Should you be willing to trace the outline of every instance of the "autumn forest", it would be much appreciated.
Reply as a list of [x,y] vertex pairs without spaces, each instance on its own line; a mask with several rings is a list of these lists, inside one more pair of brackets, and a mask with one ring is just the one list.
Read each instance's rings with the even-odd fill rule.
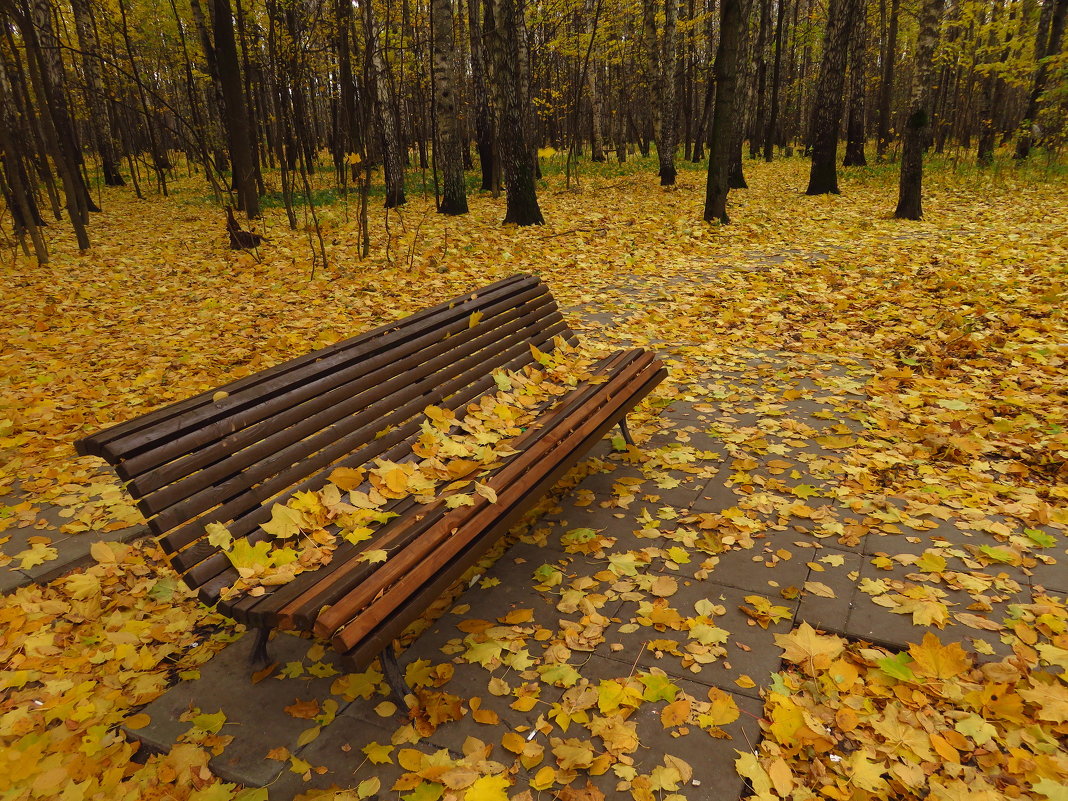
[[0,0],[0,797],[6,801],[386,801],[1068,801],[1068,0]]
[[1056,159],[1065,137],[1066,67],[1062,53],[1067,6],[1060,0],[965,2],[758,0],[712,3],[522,2],[247,3],[218,0],[150,4],[133,1],[52,3],[6,3],[2,57],[4,195],[18,238],[29,237],[39,261],[48,259],[41,224],[64,208],[81,249],[90,245],[89,216],[99,208],[100,186],[130,186],[138,196],[166,196],[177,176],[195,173],[216,199],[257,218],[262,195],[282,200],[290,227],[297,227],[296,206],[315,201],[311,183],[367,201],[372,192],[394,208],[406,202],[406,175],[430,171],[438,211],[455,215],[467,211],[465,171],[478,170],[477,190],[507,193],[506,223],[541,223],[536,185],[545,153],[563,154],[567,186],[585,164],[656,155],[660,184],[675,185],[679,161],[709,164],[704,219],[727,221],[727,192],[747,185],[742,153],[769,161],[796,153],[812,158],[807,194],[836,193],[839,143],[844,146],[843,166],[901,160],[900,218],[921,217],[922,154],[952,152],[988,169],[1003,150],[1017,160]]

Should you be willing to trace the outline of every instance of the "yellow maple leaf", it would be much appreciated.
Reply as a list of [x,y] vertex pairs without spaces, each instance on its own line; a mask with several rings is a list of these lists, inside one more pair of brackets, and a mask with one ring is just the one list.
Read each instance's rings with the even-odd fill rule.
[[972,667],[972,660],[958,643],[953,643],[943,646],[938,637],[931,632],[925,632],[922,643],[910,645],[908,650],[915,663],[912,669],[918,675],[941,679],[955,678],[963,674]]
[[798,628],[788,634],[774,634],[776,644],[783,649],[783,658],[800,666],[811,676],[820,670],[824,670],[830,666],[832,660],[841,654],[847,642],[838,636],[818,634],[807,622],[803,622]]

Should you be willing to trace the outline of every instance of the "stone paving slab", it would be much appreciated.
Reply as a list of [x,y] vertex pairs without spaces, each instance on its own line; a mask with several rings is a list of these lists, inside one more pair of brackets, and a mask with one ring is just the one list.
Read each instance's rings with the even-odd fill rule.
[[[685,761],[694,771],[689,783],[679,787],[679,792],[692,800],[727,801],[741,797],[744,780],[733,770],[738,751],[753,750],[761,738],[758,720],[763,716],[763,703],[756,699],[733,691],[732,696],[742,714],[738,720],[722,727],[730,739],[718,739],[692,725],[684,735],[677,729],[665,729],[656,708],[650,705],[642,705],[629,720],[635,723],[640,746],[633,756],[635,769],[647,774],[658,765],[664,764],[664,755],[669,754]],[[594,684],[602,679],[625,678],[631,671],[625,663],[594,655],[583,666],[582,674]],[[618,778],[610,770],[606,775],[589,778],[593,785],[605,793],[606,799],[626,799],[631,797],[629,791],[617,791]],[[708,699],[708,686],[688,678],[676,677],[673,682],[683,691],[701,702]]]
[[[605,641],[594,652],[598,656],[642,668],[659,668],[669,675],[756,698],[772,672],[778,671],[781,652],[774,645],[774,635],[788,633],[792,627],[797,604],[778,597],[766,597],[774,605],[785,607],[788,616],[764,629],[740,610],[743,605],[751,605],[747,598],[756,594],[708,581],[680,582],[678,592],[665,600],[684,617],[696,617],[695,603],[704,599],[724,608],[722,614],[714,617],[714,624],[730,634],[724,645],[726,656],[706,664],[686,664],[688,633],[663,626],[656,628],[640,625],[632,630],[619,629],[636,622],[639,616],[639,603],[626,601],[616,615],[621,622],[607,631]],[[682,657],[654,646],[658,639],[675,642]],[[750,677],[757,686],[743,687],[735,682],[742,676]]]
[[[298,795],[313,789],[350,788],[365,780],[377,777],[381,783],[383,798],[395,797],[387,792],[404,771],[396,762],[394,749],[394,763],[372,764],[361,750],[371,743],[388,745],[394,728],[387,720],[380,723],[343,713],[324,729],[317,739],[301,750],[300,757],[317,769],[326,768],[325,772],[310,771],[307,778],[288,769],[286,763],[277,763],[282,770],[268,787],[268,798],[272,801],[290,801]],[[414,748],[430,755],[437,749],[426,742],[402,747]]]
[[6,536],[11,538],[2,547],[4,552],[12,556],[28,547],[28,537],[48,537],[52,540],[47,545],[58,550],[56,558],[27,569],[20,569],[18,561],[13,561],[0,568],[0,595],[32,583],[45,584],[93,561],[90,551],[93,544],[100,541],[129,543],[150,535],[147,526],[138,525],[111,532],[87,532],[70,535],[62,535],[55,531],[32,529],[9,530],[0,534],[0,539]]
[[[146,728],[126,732],[129,737],[140,740],[151,753],[167,753],[192,724],[178,720],[182,714],[194,708],[210,714],[223,711],[227,721],[220,733],[235,737],[221,755],[211,758],[210,769],[225,780],[252,786],[264,786],[273,781],[287,765],[283,762],[266,759],[266,753],[283,745],[299,755],[302,749],[295,746],[298,736],[314,724],[312,720],[295,718],[285,711],[285,707],[302,700],[327,701],[333,676],[317,677],[308,672],[297,678],[284,678],[278,673],[257,683],[252,682],[253,669],[248,663],[253,637],[248,633],[237,642],[225,648],[200,668],[200,678],[178,683],[142,710],[152,719]],[[307,658],[310,641],[280,633],[269,644],[271,659],[283,665],[289,662],[304,662],[308,667],[319,663],[338,672],[342,670],[335,655],[328,650],[320,659],[313,662]],[[343,701],[335,698],[341,711],[348,705]]]

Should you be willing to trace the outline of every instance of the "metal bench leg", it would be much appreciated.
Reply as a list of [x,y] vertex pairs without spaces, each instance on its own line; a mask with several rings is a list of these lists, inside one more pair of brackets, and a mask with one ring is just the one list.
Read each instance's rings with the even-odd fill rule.
[[250,665],[257,667],[264,667],[269,663],[270,659],[268,651],[268,642],[271,629],[268,627],[256,627],[256,637],[249,658]]
[[635,445],[629,429],[626,417],[624,417],[619,421],[619,426],[624,442],[628,445],[633,446]]
[[386,680],[399,706],[406,710],[411,709],[406,700],[406,696],[412,692],[406,683],[403,672],[398,663],[392,640],[387,647],[380,654],[380,660]]

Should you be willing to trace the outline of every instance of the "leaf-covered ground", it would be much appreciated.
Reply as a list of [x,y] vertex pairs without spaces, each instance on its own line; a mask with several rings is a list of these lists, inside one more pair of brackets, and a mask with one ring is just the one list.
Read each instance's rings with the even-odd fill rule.
[[[46,268],[5,261],[0,360],[0,528],[42,530],[0,559],[26,567],[55,558],[54,537],[126,527],[139,516],[99,460],[75,458],[70,442],[85,434],[515,272],[540,272],[592,347],[649,343],[671,356],[672,377],[636,420],[645,447],[623,458],[665,494],[681,479],[721,477],[734,501],[660,528],[661,513],[642,521],[636,479],[615,484],[612,504],[669,540],[655,552],[615,542],[614,531],[571,532],[570,553],[601,554],[609,568],[594,584],[560,586],[550,568],[534,579],[573,620],[548,627],[510,619],[508,637],[469,631],[463,651],[442,656],[490,669],[505,661],[528,679],[502,691],[513,704],[537,706],[538,687],[564,688],[545,740],[488,742],[438,764],[403,750],[413,737],[462,711],[441,694],[389,749],[367,754],[369,763],[402,767],[410,778],[388,797],[496,799],[519,793],[519,771],[534,794],[572,785],[571,798],[599,798],[584,777],[609,774],[633,797],[703,797],[668,751],[652,773],[627,770],[636,711],[653,704],[665,730],[688,726],[715,732],[739,714],[722,696],[681,696],[655,669],[624,671],[592,688],[568,672],[567,653],[604,639],[608,624],[586,599],[606,591],[634,602],[633,628],[665,643],[683,631],[682,664],[721,661],[724,636],[745,642],[748,629],[724,630],[718,604],[678,613],[670,564],[693,563],[709,573],[734,550],[754,551],[771,565],[804,557],[762,546],[783,528],[815,545],[878,539],[856,581],[871,602],[916,622],[916,646],[899,654],[807,631],[778,635],[786,666],[767,690],[759,754],[741,742],[739,769],[757,796],[771,798],[959,797],[1061,799],[1067,795],[1064,572],[1068,518],[1068,334],[1064,314],[1068,273],[1068,183],[1040,173],[930,174],[923,223],[891,220],[896,190],[890,170],[848,173],[841,196],[805,197],[806,161],[747,164],[752,189],[732,194],[733,225],[714,228],[700,222],[702,173],[682,171],[678,190],[661,191],[646,170],[585,178],[578,194],[552,178],[540,197],[549,226],[501,228],[501,201],[475,197],[469,217],[446,220],[418,198],[399,214],[373,211],[371,259],[356,259],[355,205],[319,209],[331,262],[312,271],[307,231],[289,232],[278,214],[263,223],[270,240],[254,255],[229,252],[221,216],[191,180],[166,201],[106,191],[89,255],[80,256],[63,240]],[[0,791],[7,798],[230,798],[237,790],[215,780],[205,765],[211,752],[226,748],[224,721],[193,715],[186,744],[141,766],[117,726],[176,678],[189,675],[231,636],[228,624],[188,601],[154,551],[100,544],[94,567],[4,598],[0,642]],[[830,581],[781,587],[784,598],[834,595]],[[745,600],[748,619],[766,626],[781,607]],[[674,400],[700,414],[689,423],[655,415]],[[975,541],[923,537],[943,520]],[[41,517],[47,504],[63,508],[59,532]],[[1026,579],[1031,603],[1004,601]],[[363,678],[336,689],[363,698]],[[525,651],[527,640],[554,643],[543,653]],[[937,627],[944,646],[923,637]],[[655,438],[671,428],[673,445]]]

